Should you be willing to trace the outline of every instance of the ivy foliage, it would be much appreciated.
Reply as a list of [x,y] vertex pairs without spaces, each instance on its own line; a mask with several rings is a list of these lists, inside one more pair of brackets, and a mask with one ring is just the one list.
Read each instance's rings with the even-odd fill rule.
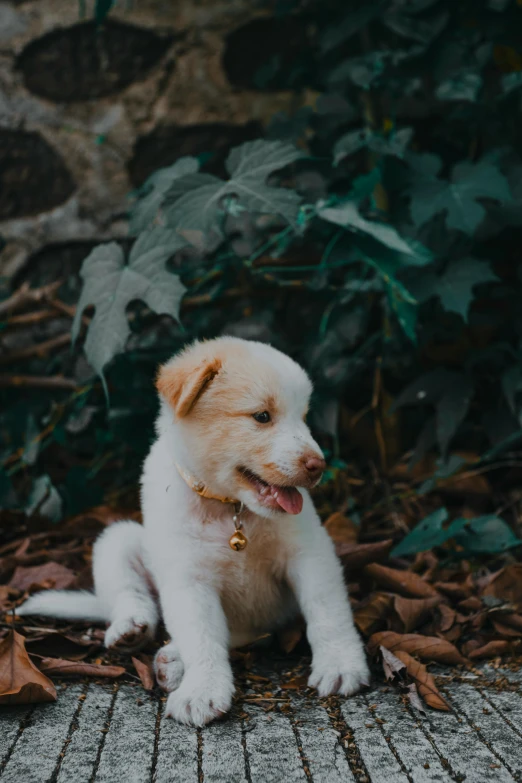
[[[128,219],[133,245],[127,258],[115,242],[99,246],[85,259],[73,338],[77,337],[84,308],[95,307],[83,348],[90,365],[108,386],[110,413],[104,414],[94,385],[68,408],[66,416],[81,417],[90,405],[96,410],[83,432],[108,415],[111,444],[117,443],[118,424],[133,418],[137,404],[151,422],[154,405],[150,381],[155,365],[189,339],[227,333],[270,341],[305,364],[317,386],[313,426],[334,459],[378,460],[384,473],[407,452],[411,468],[431,454],[438,460],[418,494],[435,492],[440,481],[462,468],[461,452],[478,465],[494,460],[522,440],[522,263],[520,259],[522,232],[522,5],[514,0],[384,0],[373,2],[278,2],[276,12],[305,23],[310,37],[290,69],[282,52],[266,51],[271,85],[294,90],[302,107],[292,115],[278,114],[267,127],[266,137],[233,148],[226,159],[224,178],[208,171],[213,155],[179,158],[153,174],[135,197]],[[444,511],[420,524],[396,552],[411,553],[454,537],[469,552],[498,551],[520,543],[496,514],[448,521]],[[383,446],[354,444],[346,424],[357,411],[370,411],[390,432]],[[131,378],[133,400],[124,401]],[[305,95],[294,86],[302,82],[310,89]],[[262,71],[253,89],[264,89]]]

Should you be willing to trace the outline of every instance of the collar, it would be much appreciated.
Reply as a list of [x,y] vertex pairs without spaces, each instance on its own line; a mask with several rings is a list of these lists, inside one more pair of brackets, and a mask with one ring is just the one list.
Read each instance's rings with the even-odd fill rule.
[[174,463],[179,474],[188,486],[189,488],[200,496],[206,499],[215,500],[225,503],[238,505],[238,501],[232,498],[213,494],[209,488],[202,481],[197,479],[177,463]]

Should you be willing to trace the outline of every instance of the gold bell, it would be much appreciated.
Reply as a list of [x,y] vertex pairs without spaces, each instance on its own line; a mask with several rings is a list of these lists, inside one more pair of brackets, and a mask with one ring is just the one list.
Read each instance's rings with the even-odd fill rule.
[[246,537],[239,528],[234,533],[229,540],[229,544],[232,549],[236,551],[240,551],[244,549],[247,545],[248,541]]

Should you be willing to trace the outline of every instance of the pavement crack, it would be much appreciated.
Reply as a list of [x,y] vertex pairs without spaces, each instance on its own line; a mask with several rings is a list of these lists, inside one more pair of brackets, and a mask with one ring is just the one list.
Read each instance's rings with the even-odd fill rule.
[[69,744],[70,744],[73,734],[78,728],[78,721],[86,698],[89,685],[85,684],[78,698],[78,704],[71,720],[65,741],[64,742],[57,763],[50,779],[49,778],[49,783],[55,783],[57,779]]
[[[376,724],[389,748],[407,779],[408,779],[409,783],[415,783],[393,743],[391,737],[386,734],[383,724],[376,721]],[[378,712],[375,710],[370,710],[370,704],[367,696],[363,694],[363,699],[371,715],[374,715]]]
[[247,730],[245,724],[245,720],[241,720],[241,727],[242,730],[241,735],[241,742],[243,749],[244,756],[245,774],[245,778],[248,783],[252,783],[250,764],[250,760],[246,740],[246,736]]
[[30,725],[33,713],[36,707],[32,706],[21,719],[17,733],[8,751],[0,765],[0,776],[1,776],[9,761],[19,740],[23,733],[26,727]]
[[204,779],[203,764],[203,733],[201,728],[197,728],[197,759],[198,775],[198,779],[199,783],[203,783]]
[[338,736],[338,743],[344,753],[350,769],[357,783],[370,783],[371,779],[368,771],[362,759],[361,755],[354,738],[354,734],[351,728],[346,722],[341,712],[339,699],[335,697],[331,697],[328,701],[327,712],[331,723]]
[[107,717],[105,723],[105,730],[102,735],[96,758],[91,776],[88,783],[94,783],[96,778],[103,750],[105,745],[107,734],[110,729],[112,717],[116,700],[118,693],[118,684],[115,682],[113,697],[107,713]]
[[296,720],[295,715],[287,713],[287,717],[288,717],[292,727],[296,742],[302,766],[307,779],[311,783],[313,783],[313,777],[307,762],[308,761],[304,753],[301,739],[298,726]]
[[[470,719],[465,711],[458,706],[453,705],[456,714],[458,714],[468,725],[479,739],[488,749],[493,756],[495,756],[508,771],[515,780],[520,781],[521,777],[514,771],[510,765],[500,754],[484,736],[480,728]],[[444,691],[444,695],[447,701],[450,701],[449,695],[445,689]]]
[[155,783],[156,774],[159,752],[159,744],[161,727],[162,713],[162,703],[161,699],[158,699],[158,706],[155,724],[155,736],[153,750],[153,755],[151,767],[151,773],[150,777],[151,783]]
[[502,709],[495,704],[483,690],[477,688],[478,692],[481,694],[484,699],[501,717],[514,732],[522,739],[522,733],[510,720]]

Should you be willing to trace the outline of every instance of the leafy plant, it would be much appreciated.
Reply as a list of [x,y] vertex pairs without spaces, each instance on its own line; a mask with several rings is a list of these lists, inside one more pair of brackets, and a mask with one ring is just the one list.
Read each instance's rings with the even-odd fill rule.
[[[432,0],[311,3],[285,3],[280,12],[312,23],[305,70],[315,97],[292,116],[278,115],[267,129],[267,137],[232,148],[225,163],[227,180],[207,171],[213,155],[179,158],[153,174],[136,196],[128,218],[133,245],[129,252],[115,243],[98,246],[86,257],[72,337],[78,339],[87,307],[95,307],[83,343],[87,360],[111,396],[106,409],[93,376],[84,392],[62,406],[60,423],[39,444],[44,451],[56,437],[79,451],[81,442],[92,456],[85,474],[95,477],[107,451],[124,464],[121,482],[135,476],[156,408],[150,382],[156,365],[189,339],[228,332],[271,342],[301,360],[315,379],[316,395],[312,424],[334,464],[376,465],[386,475],[406,452],[411,468],[431,458],[431,471],[412,492],[417,498],[439,492],[447,478],[458,477],[468,464],[487,466],[522,440],[520,421],[522,380],[520,302],[522,294],[521,236],[522,170],[520,135],[522,52],[521,3]],[[494,537],[505,529],[491,509],[462,524],[458,516],[444,531],[434,516],[426,526],[437,545],[451,539],[471,553],[498,551]],[[23,415],[6,440],[4,487],[12,495],[19,469],[16,454],[29,426]],[[431,540],[420,523],[397,553],[420,551]],[[85,410],[94,410],[83,430],[74,435],[65,428]],[[402,507],[399,492],[377,502],[391,513]],[[356,423],[367,422],[371,433],[362,443],[351,436]],[[118,451],[125,431],[134,445],[130,461]],[[134,421],[139,408],[145,420],[139,441]],[[36,416],[40,428],[47,414],[42,405]],[[30,469],[37,474],[42,451]],[[365,515],[363,498],[354,513]]]

